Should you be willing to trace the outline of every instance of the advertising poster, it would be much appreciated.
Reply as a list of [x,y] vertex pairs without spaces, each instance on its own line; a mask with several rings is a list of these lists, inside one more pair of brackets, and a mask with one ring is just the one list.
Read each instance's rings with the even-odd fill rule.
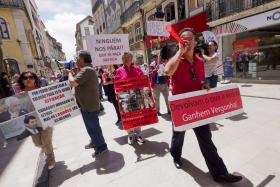
[[124,52],[128,52],[129,50],[129,43],[128,34],[101,34],[99,35],[87,36],[86,41],[88,50],[91,54],[93,63],[93,66],[99,66],[115,64],[121,64],[122,62],[122,56]]
[[119,107],[122,119],[123,129],[126,130],[135,128],[148,125],[153,124],[158,122],[158,118],[152,93],[149,80],[145,75],[140,77],[136,77],[124,80],[119,80],[115,81],[115,90],[117,99],[119,103]]
[[237,85],[229,85],[210,89],[209,91],[205,90],[197,91],[184,94],[181,94],[169,97],[169,103],[172,116],[172,120],[174,125],[174,131],[182,131],[204,125],[223,119],[243,113],[243,107],[239,89]]
[[69,87],[68,82],[64,81],[64,82],[57,83],[52,85],[31,91],[28,93],[35,108],[37,112],[43,126],[50,127],[76,116],[80,114],[80,111],[75,99],[71,92],[71,88]]

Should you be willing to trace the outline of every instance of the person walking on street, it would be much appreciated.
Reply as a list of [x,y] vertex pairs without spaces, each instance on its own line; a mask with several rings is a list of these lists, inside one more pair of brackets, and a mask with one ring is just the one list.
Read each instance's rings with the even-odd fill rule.
[[9,77],[7,73],[6,72],[2,72],[4,73],[1,73],[0,82],[2,87],[4,91],[4,96],[7,97],[11,96],[15,94],[12,87],[11,80],[10,82]]
[[217,71],[217,64],[219,59],[217,51],[218,50],[218,46],[216,42],[214,40],[209,42],[208,43],[208,55],[206,55],[204,50],[202,48],[201,51],[201,56],[204,60],[205,61],[204,65],[205,69],[205,75],[207,83],[209,84],[211,88],[213,88],[217,87],[218,78]]
[[[194,55],[194,48],[196,44],[196,32],[191,28],[184,28],[179,34],[180,36],[186,44],[186,47],[179,43],[179,48],[177,52],[168,62],[165,67],[165,71],[167,75],[172,76],[172,94],[174,95],[186,93],[196,91],[203,89],[209,89],[209,85],[204,83],[205,74],[204,70],[203,61],[198,56]],[[212,136],[209,125],[204,125],[193,129],[196,136],[203,156],[205,160],[210,173],[215,181],[220,182],[224,182],[233,183],[242,180],[243,177],[229,174],[227,169],[222,159],[218,154],[217,149],[212,141]],[[182,168],[182,163],[181,158],[184,141],[185,131],[175,131],[173,128],[173,133],[171,143],[171,147],[170,152],[173,158],[174,163],[176,168]]]
[[[47,127],[47,128],[41,131],[36,134],[32,134],[31,136],[34,144],[38,147],[42,148],[42,150],[45,154],[47,158],[48,169],[50,170],[54,168],[55,166],[55,156],[53,150],[52,138],[53,134],[53,127]],[[30,71],[26,71],[21,74],[18,81],[22,91],[27,92],[32,90],[37,89],[40,87],[39,83],[39,79],[37,75],[34,73]]]
[[106,89],[108,100],[111,104],[112,103],[115,109],[117,116],[118,119],[117,120],[115,123],[117,125],[119,125],[121,121],[121,114],[120,114],[118,102],[116,98],[114,87],[114,75],[117,68],[118,70],[118,66],[116,65],[109,65],[105,71],[104,71],[103,75],[104,83],[103,83],[106,87]]
[[[128,52],[125,52],[122,58],[123,62],[123,66],[117,69],[115,73],[114,79],[117,80],[122,80],[138,76],[144,76],[143,72],[142,71],[139,67],[132,64],[132,60],[133,56],[132,53]],[[132,145],[133,144],[135,140],[140,143],[145,143],[144,139],[142,138],[140,134],[141,133],[141,129],[140,127],[129,130],[128,131],[128,144]]]
[[153,94],[155,99],[156,109],[159,116],[163,115],[160,112],[160,93],[162,93],[164,97],[165,102],[167,109],[169,115],[170,113],[168,101],[169,91],[169,79],[164,72],[165,63],[161,60],[158,59],[158,55],[153,55],[153,57],[154,61],[152,62],[150,66],[151,72],[151,85],[153,89]]
[[80,69],[79,73],[74,78],[70,72],[69,75],[69,81],[71,86],[75,88],[75,94],[77,102],[81,109],[81,113],[88,133],[91,139],[90,143],[84,147],[87,149],[94,148],[95,152],[91,156],[96,157],[108,151],[107,145],[104,139],[101,127],[100,128],[99,117],[100,108],[99,89],[98,78],[95,70],[92,66],[92,62],[91,55],[86,51],[79,51],[77,59],[77,64]]

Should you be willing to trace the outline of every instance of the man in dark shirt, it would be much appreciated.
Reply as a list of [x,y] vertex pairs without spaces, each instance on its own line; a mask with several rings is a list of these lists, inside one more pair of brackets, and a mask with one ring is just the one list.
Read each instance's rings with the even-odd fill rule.
[[11,96],[15,94],[14,92],[11,84],[7,73],[3,72],[1,75],[0,82],[2,87],[4,91],[5,97],[7,97]]
[[86,149],[91,148],[95,148],[95,153],[91,156],[95,157],[107,151],[107,145],[105,142],[101,128],[99,122],[99,115],[100,107],[99,90],[98,79],[95,69],[91,66],[92,61],[91,57],[89,53],[85,51],[80,51],[78,55],[77,62],[78,67],[80,68],[80,72],[74,78],[70,73],[69,80],[72,87],[75,87],[75,95],[78,103],[81,108],[81,113],[88,133],[91,138],[90,144],[85,146]]
[[[195,31],[191,28],[185,28],[180,32],[180,36],[186,44],[185,47],[179,43],[179,49],[175,55],[168,62],[165,67],[165,73],[170,76],[172,76],[172,94],[174,95],[186,93],[203,89],[209,89],[208,85],[204,83],[205,74],[204,70],[203,61],[199,57],[194,55],[194,48],[196,44],[196,35]],[[201,151],[205,160],[210,173],[215,181],[220,182],[227,182],[232,183],[240,181],[243,178],[240,176],[236,176],[228,173],[227,169],[223,161],[218,154],[217,149],[212,141],[212,136],[209,125],[205,125],[193,129],[197,138]],[[173,133],[170,152],[174,160],[174,163],[177,168],[181,168],[182,166],[181,157],[183,144],[184,142],[185,131],[176,131],[175,132],[173,128]]]

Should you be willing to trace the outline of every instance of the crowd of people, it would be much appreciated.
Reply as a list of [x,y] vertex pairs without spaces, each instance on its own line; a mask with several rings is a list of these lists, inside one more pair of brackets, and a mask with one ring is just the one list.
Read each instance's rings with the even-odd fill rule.
[[[105,110],[101,103],[104,98],[103,90],[109,101],[114,106],[117,116],[116,124],[121,124],[121,116],[119,106],[114,88],[114,80],[123,80],[137,76],[147,76],[150,80],[158,116],[162,115],[160,108],[160,93],[164,96],[166,106],[168,114],[171,113],[168,103],[168,98],[170,91],[174,95],[196,91],[203,89],[209,89],[217,86],[218,77],[216,70],[218,59],[217,49],[218,47],[215,41],[209,41],[207,53],[203,48],[199,54],[195,54],[194,49],[196,45],[196,32],[191,28],[185,28],[179,34],[180,36],[187,45],[178,44],[178,49],[175,55],[168,59],[163,59],[157,54],[153,54],[153,61],[150,65],[146,64],[133,64],[133,54],[127,51],[122,57],[122,65],[112,65],[94,68],[90,54],[86,51],[79,51],[77,58],[77,68],[72,70],[65,69],[59,81],[69,81],[72,88],[74,88],[76,100],[81,110],[82,117],[87,131],[90,138],[89,144],[85,145],[85,149],[94,149],[93,157],[102,156],[108,149],[99,120],[99,116],[100,110]],[[212,140],[212,136],[209,125],[204,125],[193,129],[199,144],[201,151],[211,175],[215,181],[231,183],[240,181],[243,177],[234,175],[229,173]],[[44,130],[40,129],[39,133],[32,135],[32,139],[35,145],[42,148],[47,157],[50,170],[55,166],[55,158],[52,145],[52,135],[53,129],[50,127]],[[22,73],[15,82],[19,88],[20,92],[26,92],[49,84],[35,74],[29,71]],[[170,151],[175,167],[179,169],[183,167],[181,159],[185,135],[185,131],[177,131],[173,130]],[[128,135],[128,144],[132,145],[136,142],[142,144],[146,142],[141,135],[141,128],[138,127],[127,131]],[[2,74],[1,85],[4,89],[7,97],[16,93],[13,84],[8,78],[8,74]],[[31,119],[26,119],[28,125]],[[32,129],[32,124],[28,126]]]

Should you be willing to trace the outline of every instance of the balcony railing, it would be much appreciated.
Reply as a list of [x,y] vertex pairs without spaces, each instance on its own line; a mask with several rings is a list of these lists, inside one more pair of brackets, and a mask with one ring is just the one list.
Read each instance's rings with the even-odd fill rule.
[[121,20],[121,24],[123,24],[132,18],[136,13],[140,11],[140,3],[141,2],[137,1],[135,2],[122,14],[120,18]]
[[24,4],[23,0],[0,0],[0,7],[10,7],[23,8],[25,7]]
[[208,16],[208,21],[212,21],[238,13],[248,9],[256,7],[276,0],[211,0],[210,2],[206,4],[206,9]]

